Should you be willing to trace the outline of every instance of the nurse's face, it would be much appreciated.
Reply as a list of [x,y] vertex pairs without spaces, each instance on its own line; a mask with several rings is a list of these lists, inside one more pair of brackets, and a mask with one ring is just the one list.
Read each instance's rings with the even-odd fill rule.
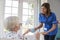
[[43,6],[41,8],[41,13],[46,14],[47,13],[47,9]]

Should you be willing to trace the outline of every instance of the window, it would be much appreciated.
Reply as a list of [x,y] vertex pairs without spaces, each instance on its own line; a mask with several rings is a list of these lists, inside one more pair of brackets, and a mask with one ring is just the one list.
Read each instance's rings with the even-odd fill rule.
[[[22,19],[21,18],[22,22],[22,28],[23,26],[22,30],[22,34],[24,32],[29,28],[33,28],[35,25],[34,21],[35,19],[34,14],[35,8],[34,10],[35,6],[35,2],[37,1],[33,0],[30,0],[26,2],[27,1],[23,0],[24,1],[19,3],[23,4],[22,3],[24,4],[20,6],[24,8],[20,9],[19,10],[21,11]],[[4,11],[5,15],[4,13],[4,18],[6,18],[10,16],[18,16],[18,8],[19,1],[17,0],[5,0],[5,13]]]
[[22,23],[23,31],[22,29],[23,33],[29,28],[33,28],[34,26],[34,4],[33,3],[23,2],[23,10],[22,14],[23,12],[22,17]]
[[18,1],[16,0],[5,0],[5,10],[4,15],[4,19],[10,16],[18,16]]

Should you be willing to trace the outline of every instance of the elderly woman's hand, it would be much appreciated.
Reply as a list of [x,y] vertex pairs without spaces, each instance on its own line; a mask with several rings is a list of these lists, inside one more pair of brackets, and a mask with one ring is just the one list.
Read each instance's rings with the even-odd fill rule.
[[28,29],[23,35],[28,34],[26,33],[30,32],[30,29]]

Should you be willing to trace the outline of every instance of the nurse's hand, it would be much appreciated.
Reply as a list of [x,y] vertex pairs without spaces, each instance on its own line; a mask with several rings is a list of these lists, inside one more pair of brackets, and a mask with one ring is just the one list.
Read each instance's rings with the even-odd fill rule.
[[49,33],[47,32],[41,32],[41,34],[46,35]]

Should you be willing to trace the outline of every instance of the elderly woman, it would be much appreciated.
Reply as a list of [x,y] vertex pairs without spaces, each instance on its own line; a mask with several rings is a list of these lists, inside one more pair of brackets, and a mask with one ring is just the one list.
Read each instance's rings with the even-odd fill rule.
[[6,38],[15,39],[21,39],[22,40],[23,36],[22,38],[21,27],[21,23],[19,22],[19,18],[16,16],[11,16],[7,18],[6,18],[5,22],[4,20],[5,29],[9,31],[6,33]]

